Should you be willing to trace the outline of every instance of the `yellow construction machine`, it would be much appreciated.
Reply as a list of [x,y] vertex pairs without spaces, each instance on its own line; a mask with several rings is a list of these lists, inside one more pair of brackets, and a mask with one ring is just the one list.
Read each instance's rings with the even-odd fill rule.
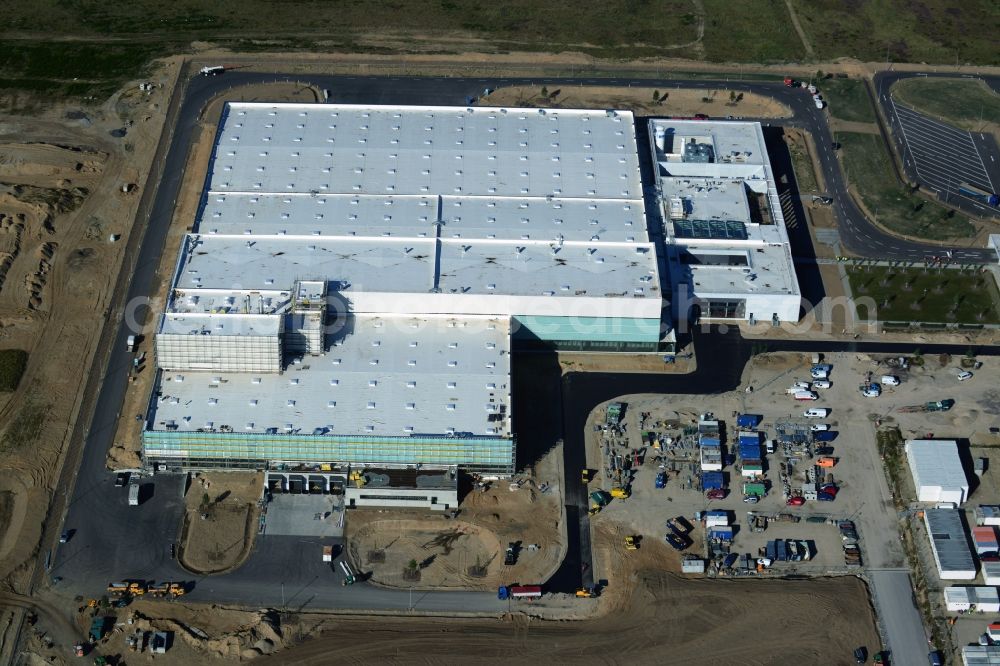
[[624,537],[624,543],[626,550],[638,550],[638,541],[637,536],[629,535]]

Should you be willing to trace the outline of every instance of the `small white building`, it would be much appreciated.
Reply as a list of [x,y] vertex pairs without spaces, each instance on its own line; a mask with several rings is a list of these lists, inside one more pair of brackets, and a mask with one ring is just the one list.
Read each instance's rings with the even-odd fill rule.
[[969,491],[969,485],[959,455],[957,442],[953,440],[907,440],[905,447],[907,457],[917,495],[918,502],[943,503],[949,502],[960,505],[966,501]]
[[728,526],[730,523],[729,516],[726,511],[709,511],[705,513],[706,528]]
[[949,612],[963,612],[974,610],[990,613],[1000,612],[1000,595],[995,587],[975,586],[954,586],[943,589],[946,608]]
[[977,525],[990,526],[1000,526],[1000,506],[992,505],[979,505],[975,510],[975,520]]
[[992,586],[1000,586],[1000,562],[981,562],[981,567],[985,584]]
[[956,509],[929,509],[924,512],[925,527],[930,538],[932,550],[940,578],[944,580],[974,580],[977,575],[976,567],[961,518],[961,512]]
[[703,559],[696,557],[689,557],[682,560],[682,573],[691,574],[704,574],[705,570],[705,562]]

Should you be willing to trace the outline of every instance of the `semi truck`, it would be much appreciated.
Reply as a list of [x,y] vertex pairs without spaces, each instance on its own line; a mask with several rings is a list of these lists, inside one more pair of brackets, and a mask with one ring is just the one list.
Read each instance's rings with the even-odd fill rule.
[[225,71],[225,66],[210,66],[202,67],[199,71],[200,74],[204,76],[214,76],[223,74]]
[[539,586],[500,586],[498,589],[498,600],[504,600],[515,599],[532,600],[542,597],[542,588]]
[[958,186],[958,192],[965,196],[990,206],[995,207],[1000,203],[1000,198],[996,193],[992,193],[967,183],[963,183]]
[[955,405],[955,400],[951,399],[944,399],[946,400],[928,402],[921,405],[914,405],[901,407],[896,410],[904,413],[925,412],[935,412],[948,411]]
[[139,493],[140,487],[138,477],[133,474],[130,479],[129,485],[128,506],[139,506]]

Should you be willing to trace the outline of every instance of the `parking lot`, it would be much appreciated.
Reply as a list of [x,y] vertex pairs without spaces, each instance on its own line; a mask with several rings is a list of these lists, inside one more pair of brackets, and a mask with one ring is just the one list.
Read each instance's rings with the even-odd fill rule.
[[911,176],[924,187],[935,192],[941,199],[981,216],[997,216],[997,210],[959,191],[960,186],[970,185],[990,193],[997,191],[989,173],[994,170],[986,165],[996,165],[997,151],[996,143],[988,135],[961,130],[922,114],[895,100],[890,96],[889,105],[892,110],[890,125],[901,146],[904,164]]

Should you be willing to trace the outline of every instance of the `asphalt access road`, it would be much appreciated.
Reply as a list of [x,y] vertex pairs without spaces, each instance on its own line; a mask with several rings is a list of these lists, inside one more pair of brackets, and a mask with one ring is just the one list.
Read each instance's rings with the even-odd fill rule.
[[883,570],[868,570],[867,575],[872,587],[872,596],[887,639],[886,649],[890,651],[892,663],[903,664],[922,664],[927,661],[930,648],[922,620],[914,599],[914,593],[909,571],[904,569],[887,569]]
[[[113,337],[113,348],[84,445],[82,462],[71,492],[64,528],[77,530],[71,542],[58,547],[51,575],[64,577],[63,585],[82,595],[100,594],[109,579],[130,577],[157,580],[190,580],[169,556],[169,547],[180,525],[183,477],[159,474],[141,507],[127,507],[123,489],[116,489],[104,465],[126,389],[130,360],[125,348],[126,327],[122,324]],[[294,548],[265,536],[245,566],[230,574],[198,582],[191,599],[280,606],[286,587],[330,588],[321,594],[314,590],[298,600],[306,606],[368,609],[379,605],[410,608],[407,592],[377,589],[363,584],[338,589],[335,572],[330,587],[322,564],[295,558],[298,568],[288,566]],[[621,375],[568,375],[562,387],[562,416],[567,452],[581,443],[583,422],[594,405],[617,395],[636,391],[710,393],[732,389],[748,356],[749,344],[739,338],[710,335],[698,338],[701,367],[695,376]],[[294,77],[233,72],[220,77],[195,77],[187,86],[161,180],[126,297],[126,302],[152,293],[152,279],[161,254],[197,118],[210,98],[228,87]],[[458,104],[501,82],[494,79],[311,76],[297,78],[331,90],[335,101],[375,104]],[[871,228],[847,197],[835,158],[830,151],[820,151],[820,161],[848,222],[842,222],[842,236],[882,258],[928,253],[927,246],[899,241]],[[776,84],[740,84],[729,84],[730,89],[769,94],[797,111],[793,122],[814,133],[819,143],[830,138],[824,117],[805,93]],[[720,82],[623,79],[505,79],[501,83],[558,86],[596,84],[719,88]],[[437,610],[495,612],[499,604],[492,593],[443,593],[420,596]],[[836,351],[838,347],[892,353],[911,351],[910,347],[824,343],[767,343],[772,350]],[[560,589],[570,591],[571,581],[578,582],[584,564],[579,551],[588,537],[569,537],[577,552],[569,554],[556,578]],[[586,495],[579,487],[578,473],[567,475],[568,495],[576,500]],[[285,573],[289,581],[276,581],[263,575],[269,571]],[[578,518],[580,533],[587,532],[587,522]],[[946,350],[963,354],[966,348],[955,346]],[[929,345],[922,345],[927,353],[937,353]],[[719,360],[731,357],[731,362],[721,366]],[[851,209],[858,219],[851,223]]]
[[890,135],[902,160],[907,179],[920,184],[923,188],[933,191],[947,204],[971,215],[993,217],[1000,215],[1000,209],[988,207],[982,203],[958,193],[957,188],[963,181],[995,193],[1000,189],[1000,148],[992,134],[961,130],[911,109],[892,98],[891,89],[896,82],[904,79],[918,77],[951,78],[975,78],[983,81],[995,91],[1000,92],[1000,76],[990,76],[946,74],[929,74],[891,71],[877,73],[872,82],[882,117],[887,120]]

